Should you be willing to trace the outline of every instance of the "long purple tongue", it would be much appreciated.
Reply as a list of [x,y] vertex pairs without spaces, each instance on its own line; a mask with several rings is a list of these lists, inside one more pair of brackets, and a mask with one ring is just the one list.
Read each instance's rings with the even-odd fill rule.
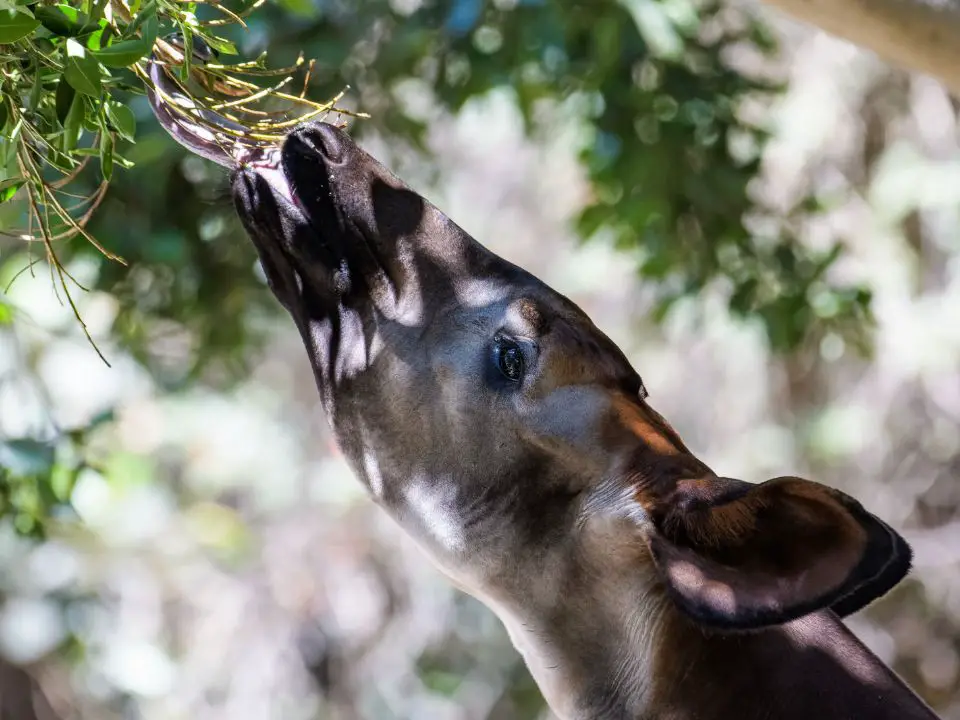
[[[152,83],[160,92],[148,86],[146,92],[153,112],[162,127],[179,143],[193,153],[230,169],[246,163],[263,153],[260,149],[245,145],[229,134],[215,132],[216,127],[242,132],[244,128],[217,113],[197,106],[166,73],[163,65],[151,56],[148,73]],[[205,62],[213,53],[200,38],[194,38],[194,62]],[[171,44],[180,45],[172,38],[167,38]],[[171,104],[176,105],[181,111],[173,111]]]

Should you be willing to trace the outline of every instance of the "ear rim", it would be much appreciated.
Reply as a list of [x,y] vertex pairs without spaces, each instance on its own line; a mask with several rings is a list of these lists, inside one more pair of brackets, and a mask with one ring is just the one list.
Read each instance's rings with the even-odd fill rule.
[[[855,507],[848,507],[858,520],[858,515],[865,516],[887,534],[890,547],[890,553],[886,562],[881,563],[876,573],[862,581],[847,593],[835,599],[830,605],[830,609],[843,618],[858,612],[885,595],[906,578],[912,568],[913,558],[913,551],[906,539],[886,523],[870,513],[858,502],[854,500]],[[870,552],[876,552],[877,547],[869,543],[857,570],[865,569]]]
[[655,565],[673,604],[696,623],[706,628],[728,632],[757,630],[787,623],[819,610],[830,609],[841,617],[846,617],[862,609],[887,593],[907,576],[912,566],[913,552],[905,539],[886,523],[868,511],[855,499],[836,489],[816,482],[793,477],[779,477],[760,484],[743,483],[744,490],[724,493],[714,507],[729,502],[735,502],[746,494],[771,483],[799,481],[817,486],[841,504],[866,534],[866,540],[859,560],[848,573],[841,584],[808,600],[784,606],[759,605],[739,608],[734,614],[723,614],[708,603],[680,592],[669,579],[665,567],[671,560],[682,559],[684,555],[695,554],[704,566],[722,565],[699,554],[696,548],[686,548],[675,544],[652,522],[644,534]]

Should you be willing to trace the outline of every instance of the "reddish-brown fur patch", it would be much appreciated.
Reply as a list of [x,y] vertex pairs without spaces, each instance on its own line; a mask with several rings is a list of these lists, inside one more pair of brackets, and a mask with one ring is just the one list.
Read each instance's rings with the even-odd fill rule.
[[658,415],[649,409],[627,399],[622,397],[613,400],[621,423],[645,446],[660,455],[670,456],[684,453],[686,450],[675,431]]

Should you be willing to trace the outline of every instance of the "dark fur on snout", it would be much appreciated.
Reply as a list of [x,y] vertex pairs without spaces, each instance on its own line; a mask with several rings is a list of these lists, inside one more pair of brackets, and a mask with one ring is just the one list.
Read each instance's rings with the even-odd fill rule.
[[278,161],[265,176],[263,164],[247,163],[235,171],[233,182],[235,205],[263,260],[272,287],[285,306],[335,304],[354,294],[371,294],[380,284],[396,285],[397,278],[391,276],[392,257],[376,239],[396,237],[414,232],[422,217],[422,198],[391,176],[369,176],[351,172],[357,155],[366,156],[337,128],[324,124],[309,124],[293,130],[282,146]]

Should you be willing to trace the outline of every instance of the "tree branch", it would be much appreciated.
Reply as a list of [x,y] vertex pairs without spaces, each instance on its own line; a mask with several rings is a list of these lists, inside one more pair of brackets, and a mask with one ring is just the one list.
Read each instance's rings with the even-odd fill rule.
[[815,25],[825,31],[868,49],[890,62],[911,70],[928,74],[940,80],[954,96],[960,97],[960,2],[956,0],[763,0],[766,4],[777,8],[801,21]]

